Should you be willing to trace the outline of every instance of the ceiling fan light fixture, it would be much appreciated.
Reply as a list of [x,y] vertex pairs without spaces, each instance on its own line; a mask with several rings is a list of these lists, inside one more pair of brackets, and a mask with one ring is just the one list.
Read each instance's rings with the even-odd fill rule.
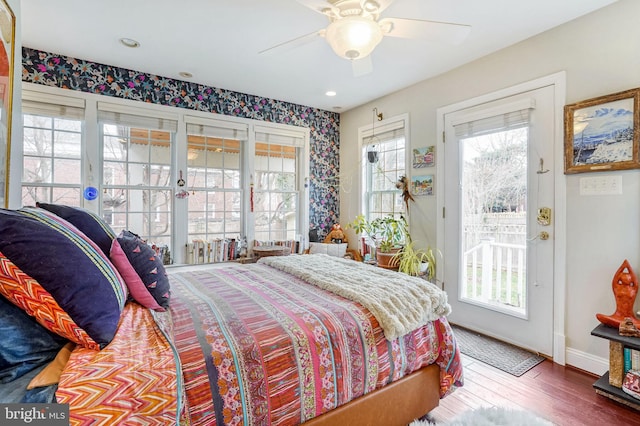
[[337,55],[346,59],[359,59],[368,56],[383,38],[383,34],[379,25],[371,19],[358,16],[353,16],[340,19],[334,21],[327,27],[325,35],[326,40]]
[[369,13],[372,13],[377,12],[380,7],[380,5],[377,1],[373,0],[366,0],[362,2],[362,6],[363,10]]

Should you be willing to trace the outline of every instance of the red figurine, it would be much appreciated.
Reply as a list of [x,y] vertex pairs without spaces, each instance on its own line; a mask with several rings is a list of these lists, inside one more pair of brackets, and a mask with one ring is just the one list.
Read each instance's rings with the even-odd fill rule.
[[636,297],[638,290],[638,283],[637,278],[626,258],[625,260],[617,271],[612,281],[612,288],[616,303],[616,310],[612,315],[596,314],[597,319],[602,323],[608,326],[619,328],[621,322],[625,322],[625,318],[630,319],[636,327],[640,328],[640,321],[635,316],[633,310]]

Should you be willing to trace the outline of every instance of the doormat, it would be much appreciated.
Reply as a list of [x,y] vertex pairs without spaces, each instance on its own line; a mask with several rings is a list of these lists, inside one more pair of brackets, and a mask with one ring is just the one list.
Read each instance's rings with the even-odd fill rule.
[[452,325],[453,331],[461,353],[478,360],[518,377],[545,360],[545,358],[529,351],[481,334],[477,333],[461,327]]

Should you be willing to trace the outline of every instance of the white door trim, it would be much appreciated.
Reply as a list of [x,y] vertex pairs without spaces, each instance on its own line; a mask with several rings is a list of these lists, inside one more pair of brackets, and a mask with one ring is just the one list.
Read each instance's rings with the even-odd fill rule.
[[[564,173],[564,120],[563,109],[566,99],[566,72],[563,71],[510,87],[491,93],[446,106],[437,109],[437,152],[444,153],[444,116],[449,113],[482,104],[498,99],[548,86],[554,86],[554,106],[555,110],[554,133],[554,148],[555,180],[554,184],[555,210],[553,217],[555,221],[554,259],[553,332],[553,361],[561,365],[565,365],[566,353],[565,322],[566,280],[566,179]],[[436,199],[438,215],[436,226],[436,237],[438,249],[444,253],[444,187],[445,167],[444,162],[439,161],[436,172]],[[442,268],[437,268],[437,280],[442,282]]]

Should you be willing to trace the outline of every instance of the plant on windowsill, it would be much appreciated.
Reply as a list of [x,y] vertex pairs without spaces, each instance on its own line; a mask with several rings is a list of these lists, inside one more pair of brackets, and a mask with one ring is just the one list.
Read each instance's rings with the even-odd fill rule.
[[371,240],[376,248],[376,256],[379,266],[390,269],[397,269],[397,262],[394,262],[394,256],[410,238],[407,222],[403,216],[397,218],[391,215],[386,216],[367,221],[364,215],[358,215],[355,220],[348,225],[358,234],[364,235]]

